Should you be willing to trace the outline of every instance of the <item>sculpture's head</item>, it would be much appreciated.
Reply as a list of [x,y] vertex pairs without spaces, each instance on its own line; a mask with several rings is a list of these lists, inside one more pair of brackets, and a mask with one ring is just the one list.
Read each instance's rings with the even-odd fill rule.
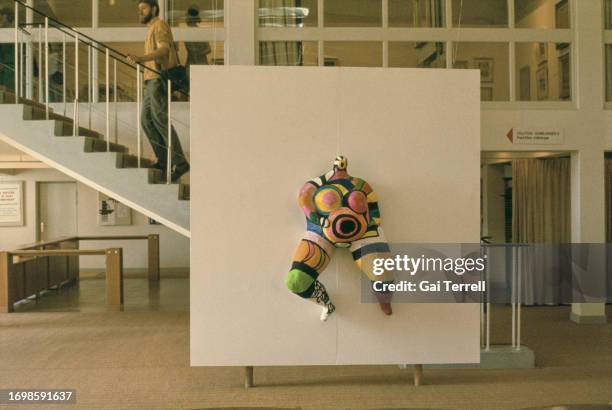
[[340,155],[339,157],[338,155],[334,161],[333,167],[334,171],[346,171],[348,166],[348,159],[344,156]]

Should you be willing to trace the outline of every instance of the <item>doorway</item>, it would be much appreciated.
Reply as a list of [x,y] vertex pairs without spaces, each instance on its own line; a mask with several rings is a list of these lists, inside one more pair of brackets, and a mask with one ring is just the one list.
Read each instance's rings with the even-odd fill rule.
[[483,152],[481,156],[482,202],[482,234],[492,245],[488,246],[492,285],[497,288],[502,295],[520,284],[523,304],[532,305],[554,305],[561,302],[561,296],[549,285],[560,283],[560,278],[566,277],[570,268],[565,262],[562,244],[571,243],[571,161],[569,152],[515,152]]
[[50,240],[62,237],[77,235],[77,186],[76,182],[37,182],[37,241]]

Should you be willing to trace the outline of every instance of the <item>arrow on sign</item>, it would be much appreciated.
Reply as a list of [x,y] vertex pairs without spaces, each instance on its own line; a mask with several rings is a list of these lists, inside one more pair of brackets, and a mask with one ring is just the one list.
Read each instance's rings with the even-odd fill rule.
[[511,129],[507,134],[506,136],[512,144],[513,142],[513,129]]

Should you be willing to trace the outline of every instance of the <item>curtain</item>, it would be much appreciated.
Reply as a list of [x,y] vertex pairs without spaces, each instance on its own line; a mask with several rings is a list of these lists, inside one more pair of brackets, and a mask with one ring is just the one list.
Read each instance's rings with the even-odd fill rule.
[[521,290],[523,303],[530,305],[539,304],[558,304],[561,298],[555,291],[563,270],[570,268],[560,263],[560,253],[557,247],[550,244],[570,243],[571,239],[570,224],[570,160],[566,158],[558,159],[513,159],[512,168],[513,221],[512,219],[513,242],[532,245],[527,248],[518,248],[514,251],[518,253],[516,268],[521,275]]
[[[259,0],[260,14],[259,20],[261,27],[293,27],[301,25],[301,18],[297,17],[293,9],[301,6],[301,0]],[[276,41],[271,42],[260,42],[259,53],[259,61],[261,65],[282,65],[295,66],[303,64],[302,42]]]
[[260,42],[260,65],[300,66],[303,65],[303,61],[302,42],[290,42],[277,41],[273,42]]

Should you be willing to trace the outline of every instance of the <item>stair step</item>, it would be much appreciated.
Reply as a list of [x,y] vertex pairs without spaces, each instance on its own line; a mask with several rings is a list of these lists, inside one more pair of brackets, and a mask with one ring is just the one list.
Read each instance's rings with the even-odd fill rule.
[[[149,184],[157,184],[161,185],[166,184],[167,178],[166,173],[158,169],[150,168],[148,170],[148,180]],[[178,200],[190,200],[190,185],[176,182],[170,185],[178,185]]]
[[[149,168],[148,171],[149,178],[148,179],[149,184],[165,184],[167,180],[167,176],[165,172],[155,168]],[[173,182],[172,185],[179,185],[179,199],[185,200],[189,201],[191,191],[189,184],[182,184],[179,182]]]
[[[49,117],[50,120],[55,120],[55,136],[73,136],[73,120],[70,118],[56,113],[50,112]],[[25,120],[46,120],[46,110],[44,106],[24,105],[24,113],[23,115]],[[79,126],[79,131],[78,136],[84,136],[101,139],[105,139],[101,133]]]
[[[84,137],[84,152],[107,152],[107,145],[106,141],[94,138],[88,137]],[[114,143],[110,143],[110,152],[119,152],[126,153],[128,152],[128,148],[124,146]]]
[[[0,91],[0,104],[15,104],[15,95],[13,91],[5,88],[1,88]],[[39,102],[21,97],[19,99],[19,103],[24,105],[37,107],[45,110],[45,105]]]
[[[117,159],[116,168],[138,168],[138,156],[134,155],[122,153],[117,154]],[[142,168],[149,168],[153,165],[153,161],[145,158],[141,158],[141,164],[140,164]]]
[[[67,118],[65,119],[55,119],[55,136],[73,136],[73,123],[72,119]],[[79,131],[78,136],[83,136],[95,138],[103,140],[104,136],[100,133],[83,127],[79,127]]]
[[[32,105],[24,104],[24,120],[46,120],[46,107],[43,105]],[[49,115],[49,120],[55,120],[65,122],[69,124],[71,129],[72,127],[73,119],[56,113],[50,110]],[[80,127],[81,130],[85,128]]]
[[[15,104],[15,95],[12,90],[3,89],[5,90],[0,90],[0,104]],[[45,104],[32,100],[23,97],[19,97],[19,104],[23,104],[25,106],[30,107],[34,107],[40,110],[44,113],[46,109]],[[49,107],[49,112],[53,112],[53,109]]]
[[[107,153],[107,144],[102,133],[80,127],[78,137],[72,137],[73,120],[62,115],[49,111],[49,118],[53,123],[48,122],[45,106],[34,101],[19,98],[19,104],[15,104],[15,95],[9,90],[0,88],[0,104],[6,103],[0,110],[11,114],[4,117],[15,124],[8,124],[7,130],[16,130],[16,125],[23,127],[23,132],[16,132],[13,139],[16,146],[20,144],[52,162],[60,164],[86,184],[97,187],[103,187],[148,213],[166,221],[171,228],[184,235],[189,235],[190,185],[177,183],[166,185],[166,173],[149,167],[154,163],[149,159],[141,159],[141,169],[137,169],[138,157],[129,153],[128,147],[113,143],[109,144],[112,154]],[[21,119],[34,121],[41,120],[37,122],[26,122]]]
[[[46,120],[46,108],[44,105],[40,105],[24,104],[24,109],[23,120]],[[62,120],[66,121],[71,119],[55,113],[50,109],[49,115],[49,119]]]
[[158,169],[154,168],[149,168],[148,171],[148,183],[151,184],[165,184],[167,181],[167,174],[164,172]]
[[14,93],[11,92],[6,90],[0,90],[0,104],[13,104],[15,101],[15,97]]
[[190,200],[190,185],[188,184],[180,184],[179,187],[179,200]]

